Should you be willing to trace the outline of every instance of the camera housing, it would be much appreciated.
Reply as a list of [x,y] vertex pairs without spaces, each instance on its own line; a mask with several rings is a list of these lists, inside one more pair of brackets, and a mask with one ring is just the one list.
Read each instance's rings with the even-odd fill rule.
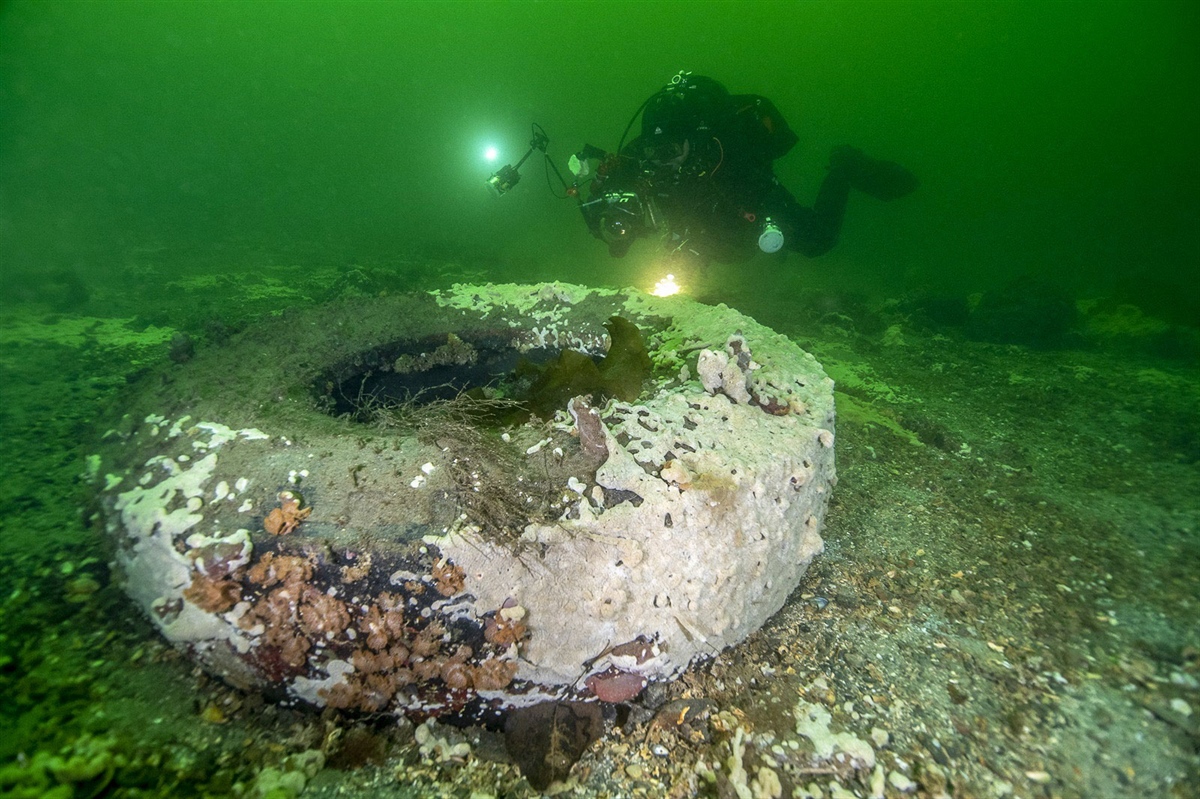
[[509,164],[502,167],[490,176],[487,181],[488,188],[498,197],[506,193],[516,186],[520,179],[520,175],[513,165]]

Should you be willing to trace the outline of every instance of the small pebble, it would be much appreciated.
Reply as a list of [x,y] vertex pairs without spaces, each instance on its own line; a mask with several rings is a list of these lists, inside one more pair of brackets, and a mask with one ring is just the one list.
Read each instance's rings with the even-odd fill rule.
[[913,791],[919,786],[899,771],[891,771],[888,776],[888,782],[898,791],[902,793],[907,793]]
[[550,443],[551,439],[549,438],[545,438],[525,450],[526,454],[531,455],[535,454],[541,450],[546,444]]
[[1170,683],[1194,690],[1200,688],[1200,684],[1193,675],[1177,672],[1172,672],[1170,676]]
[[644,775],[644,769],[642,765],[637,763],[631,763],[625,767],[625,772],[630,778],[639,779]]
[[65,599],[70,602],[77,603],[81,603],[86,601],[102,587],[95,579],[85,574],[70,581],[66,584]]

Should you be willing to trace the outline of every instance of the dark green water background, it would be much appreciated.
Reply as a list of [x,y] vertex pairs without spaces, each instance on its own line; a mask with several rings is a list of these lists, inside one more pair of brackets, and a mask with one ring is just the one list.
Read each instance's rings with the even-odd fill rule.
[[9,2],[0,7],[0,248],[7,277],[65,268],[97,281],[150,250],[165,267],[252,251],[321,263],[387,259],[418,246],[481,261],[494,279],[563,279],[602,284],[637,282],[650,248],[617,263],[587,234],[575,208],[546,192],[539,164],[531,164],[519,189],[499,201],[484,191],[483,145],[497,141],[506,161],[520,157],[532,120],[545,126],[559,164],[585,140],[611,149],[638,104],[682,67],[715,76],[734,90],[771,96],[800,134],[801,142],[777,169],[801,201],[811,201],[830,147],[845,142],[906,164],[924,180],[919,194],[891,205],[855,197],[839,248],[816,262],[791,255],[786,268],[808,270],[813,282],[898,291],[919,287],[977,292],[1024,273],[1049,276],[1081,297],[1116,291],[1147,305],[1194,291],[1200,259],[1200,23],[1195,2],[790,2],[786,3],[564,2],[123,2]]

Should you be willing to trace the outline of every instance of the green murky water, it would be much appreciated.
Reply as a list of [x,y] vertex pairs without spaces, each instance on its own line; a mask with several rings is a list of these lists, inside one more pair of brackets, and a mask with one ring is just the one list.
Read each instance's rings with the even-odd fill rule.
[[[832,148],[847,143],[909,167],[922,181],[917,193],[890,203],[852,194],[839,246],[821,258],[767,258],[679,271],[684,290],[705,302],[728,304],[802,343],[837,381],[839,483],[825,532],[827,547],[788,606],[745,644],[619,714],[573,769],[568,796],[772,796],[771,772],[786,796],[1197,797],[1200,726],[1200,299],[1200,12],[1190,2],[1017,3],[15,2],[0,4],[0,619],[0,796],[534,796],[494,731],[466,730],[470,755],[438,758],[403,724],[277,708],[208,680],[158,640],[110,580],[85,459],[122,388],[294,307],[471,282],[564,282],[650,288],[666,271],[650,241],[615,260],[588,232],[574,204],[547,191],[539,153],[528,161],[519,187],[497,200],[483,181],[526,151],[533,121],[544,127],[557,168],[585,142],[612,149],[636,107],[681,68],[715,76],[733,91],[770,96],[800,138],[775,171],[803,204],[812,203]],[[815,766],[792,712],[802,700],[829,709],[832,728],[871,742],[881,771]],[[711,701],[712,718],[686,730],[653,714],[676,698]]]

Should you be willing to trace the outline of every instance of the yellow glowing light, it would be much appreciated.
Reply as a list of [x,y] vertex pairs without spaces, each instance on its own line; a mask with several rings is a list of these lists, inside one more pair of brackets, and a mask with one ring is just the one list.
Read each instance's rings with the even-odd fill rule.
[[681,291],[681,286],[675,282],[674,274],[669,274],[664,278],[659,280],[650,293],[655,296],[662,297],[674,295]]

